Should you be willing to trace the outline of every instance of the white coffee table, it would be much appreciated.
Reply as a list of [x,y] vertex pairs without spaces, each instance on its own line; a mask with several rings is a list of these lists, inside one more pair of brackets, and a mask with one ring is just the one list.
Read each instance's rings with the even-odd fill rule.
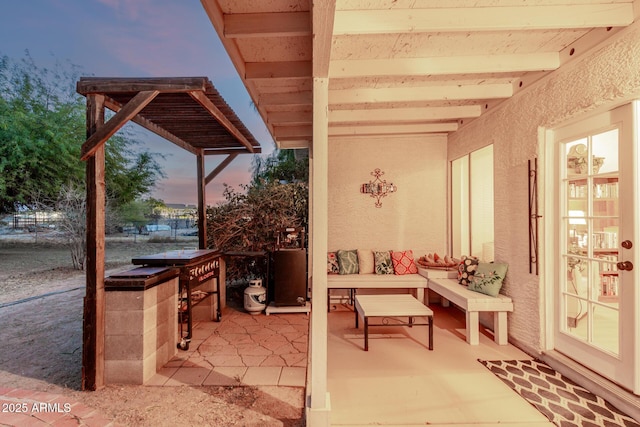
[[[358,321],[360,316],[364,319],[365,339],[364,350],[368,352],[368,338],[369,318],[374,317],[392,318],[408,318],[408,322],[403,322],[399,319],[392,324],[390,323],[376,324],[370,326],[428,326],[429,330],[428,335],[429,350],[433,350],[433,311],[426,306],[411,295],[407,294],[386,294],[382,295],[355,295],[355,304],[356,328],[359,328]],[[422,318],[427,317],[427,323],[416,323],[414,318]]]

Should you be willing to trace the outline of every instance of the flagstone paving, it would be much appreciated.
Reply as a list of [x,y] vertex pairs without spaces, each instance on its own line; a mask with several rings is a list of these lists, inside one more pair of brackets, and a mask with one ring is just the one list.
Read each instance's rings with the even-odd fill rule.
[[268,385],[298,387],[304,387],[306,380],[309,316],[304,313],[282,313],[267,315],[262,314],[252,315],[241,309],[228,307],[223,310],[221,322],[194,322],[193,337],[188,351],[181,351],[171,360],[149,381],[148,385],[172,386],[185,385]]
[[[303,313],[261,315],[251,315],[241,309],[225,308],[221,322],[199,322],[194,325],[193,339],[189,351],[181,351],[146,384],[152,386],[179,386],[183,385],[228,386],[240,385],[265,386],[304,387],[306,382],[308,322],[308,316]],[[98,411],[67,397],[51,393],[15,388],[0,387],[0,402],[5,409],[0,415],[0,426],[79,426],[121,427]]]

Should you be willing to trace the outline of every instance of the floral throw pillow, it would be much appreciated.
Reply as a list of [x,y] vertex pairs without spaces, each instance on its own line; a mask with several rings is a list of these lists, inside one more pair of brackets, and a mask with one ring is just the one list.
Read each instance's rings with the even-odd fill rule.
[[327,273],[330,274],[339,274],[339,265],[336,252],[328,252],[327,257]]
[[357,250],[338,250],[337,255],[339,267],[339,274],[343,275],[348,274],[359,274],[359,265],[358,261]]
[[479,260],[475,257],[462,256],[460,262],[458,266],[458,282],[462,285],[468,286],[478,266]]
[[508,264],[500,263],[479,263],[477,270],[472,277],[467,289],[477,292],[492,296],[494,297],[498,295],[501,288],[508,269]]
[[393,274],[394,272],[390,251],[374,251],[374,268],[376,274]]
[[418,274],[417,267],[416,267],[412,250],[407,250],[405,251],[392,251],[391,256],[395,275]]

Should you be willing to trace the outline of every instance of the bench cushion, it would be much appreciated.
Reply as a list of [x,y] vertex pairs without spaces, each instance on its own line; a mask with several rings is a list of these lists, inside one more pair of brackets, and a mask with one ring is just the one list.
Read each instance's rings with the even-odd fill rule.
[[402,275],[386,274],[382,275],[378,274],[354,274],[350,275],[327,275],[327,287],[331,289],[362,288],[426,288],[428,284],[428,279],[418,274],[410,274]]

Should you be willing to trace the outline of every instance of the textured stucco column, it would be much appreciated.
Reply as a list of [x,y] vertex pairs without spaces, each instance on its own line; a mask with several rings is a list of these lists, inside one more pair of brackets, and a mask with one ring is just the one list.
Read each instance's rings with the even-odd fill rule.
[[306,416],[307,426],[330,426],[330,403],[327,387],[327,335],[328,337],[326,260],[328,228],[328,78],[315,78],[313,89],[313,143],[310,151],[311,169],[311,217],[310,242],[312,246],[311,272],[312,294],[312,303],[310,335],[310,346],[309,381],[307,389]]

